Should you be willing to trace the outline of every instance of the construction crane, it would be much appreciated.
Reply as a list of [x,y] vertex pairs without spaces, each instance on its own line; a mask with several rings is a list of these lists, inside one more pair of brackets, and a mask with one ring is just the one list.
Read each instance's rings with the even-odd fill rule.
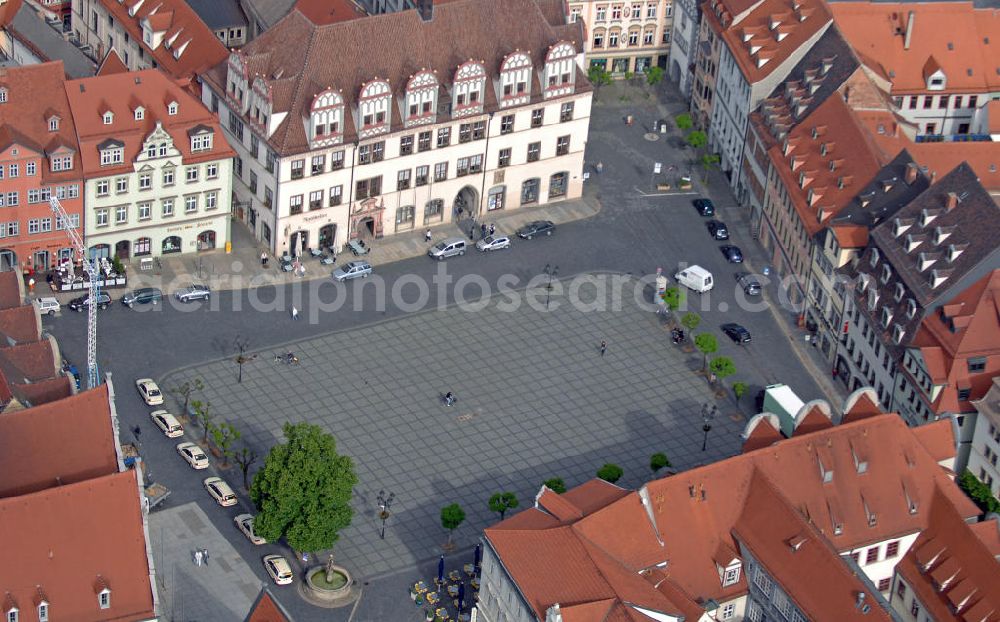
[[52,211],[61,222],[74,247],[79,254],[83,268],[89,278],[88,297],[87,361],[88,388],[93,389],[100,385],[97,364],[97,319],[99,270],[87,256],[86,248],[81,237],[72,223],[69,216],[57,198],[53,195],[50,199],[50,207]]

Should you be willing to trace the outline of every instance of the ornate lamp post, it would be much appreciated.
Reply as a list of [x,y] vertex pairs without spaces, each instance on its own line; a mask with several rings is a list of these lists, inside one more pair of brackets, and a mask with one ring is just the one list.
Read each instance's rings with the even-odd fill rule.
[[379,511],[378,515],[381,521],[380,539],[384,539],[386,522],[390,515],[390,508],[395,496],[394,493],[389,493],[387,497],[384,490],[380,490],[377,496],[377,502],[379,507]]
[[712,428],[712,422],[717,412],[717,406],[714,405],[710,406],[706,403],[702,405],[701,414],[703,422],[702,430],[704,434],[703,439],[702,451],[707,450],[707,445],[708,435]]
[[542,272],[548,276],[548,281],[546,287],[546,303],[545,307],[547,311],[549,308],[550,297],[552,288],[552,281],[554,277],[558,275],[558,266],[551,266],[550,264],[546,264]]

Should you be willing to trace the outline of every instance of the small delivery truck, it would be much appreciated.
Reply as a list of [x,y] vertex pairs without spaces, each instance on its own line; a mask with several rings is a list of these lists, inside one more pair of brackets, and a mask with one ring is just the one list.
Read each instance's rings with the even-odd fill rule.
[[711,290],[714,286],[714,280],[711,273],[698,265],[694,265],[680,271],[674,277],[678,284],[682,285],[694,291],[701,293]]

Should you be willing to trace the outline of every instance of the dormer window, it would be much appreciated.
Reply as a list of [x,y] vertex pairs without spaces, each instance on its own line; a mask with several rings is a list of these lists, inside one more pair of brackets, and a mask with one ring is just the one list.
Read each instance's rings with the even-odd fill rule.
[[339,142],[342,133],[343,115],[343,98],[339,92],[328,89],[317,94],[312,103],[310,119],[311,129],[310,135],[313,141],[326,141]]
[[106,111],[102,116],[102,121],[104,125],[109,125],[113,123],[114,116],[111,111]]
[[964,250],[964,247],[960,247],[953,244],[948,247],[948,263],[954,263],[954,262]]
[[908,319],[913,319],[916,314],[917,308],[915,301],[912,299],[908,299],[906,303],[906,315]]
[[741,563],[737,561],[737,562],[725,568],[722,574],[722,583],[723,587],[734,585],[739,582],[741,574]]
[[869,263],[872,268],[876,267],[878,263],[880,258],[880,254],[878,249],[873,249],[869,261]]
[[894,290],[894,300],[897,302],[901,301],[905,294],[905,290],[904,286],[900,283],[896,283]]
[[893,317],[892,313],[888,307],[882,307],[881,319],[883,328],[888,328],[891,322]]
[[406,127],[433,122],[436,113],[438,89],[439,85],[437,78],[433,72],[423,69],[410,78],[406,86],[405,105],[405,123]]
[[905,335],[905,332],[902,327],[898,324],[894,324],[892,328],[892,337],[894,344],[898,345],[902,342]]
[[213,149],[213,134],[211,133],[195,134],[191,136],[191,152],[207,151]]
[[98,602],[100,609],[109,609],[111,606],[111,593],[110,589],[106,587],[99,592],[98,593]]
[[362,122],[359,137],[364,138],[370,136],[387,132],[389,128],[389,114],[391,98],[391,89],[389,83],[377,78],[362,86],[359,102],[359,114]]
[[37,604],[37,612],[38,622],[49,622],[49,603],[43,600]]
[[121,164],[123,163],[124,149],[124,143],[113,139],[109,139],[98,145],[101,161],[101,166],[107,166]]
[[952,232],[950,228],[946,229],[939,226],[935,228],[934,239],[934,244],[935,246],[939,245],[943,242],[950,236]]
[[572,44],[561,40],[550,48],[546,56],[545,63],[544,78],[546,86],[544,90],[544,96],[548,98],[574,92],[575,82],[575,59],[576,51]]
[[879,294],[878,289],[873,287],[873,288],[868,289],[867,293],[868,299],[868,304],[869,310],[874,310],[877,306],[879,298]]
[[48,123],[48,128],[50,132],[54,132],[59,130],[60,124],[60,117],[54,116],[49,118]]
[[911,224],[906,224],[899,218],[894,219],[894,224],[893,233],[894,237],[898,237],[904,233],[910,228]]
[[459,66],[454,75],[452,86],[452,109],[451,113],[453,117],[460,117],[477,114],[482,114],[483,110],[484,90],[486,86],[486,70],[482,64],[470,60]]
[[887,265],[883,265],[881,279],[882,284],[887,284],[892,275],[891,268]]
[[0,104],[5,103],[8,101],[8,89],[5,87],[0,87]]
[[936,218],[938,214],[934,212],[924,209],[921,215],[921,227],[926,227]]
[[529,83],[531,76],[532,65],[530,57],[525,52],[515,51],[507,56],[501,65],[500,76],[501,108],[526,103],[530,98],[530,92]]
[[19,622],[19,609],[15,606],[11,606],[6,612],[6,622]]
[[177,101],[171,101],[167,107],[167,111],[168,115],[173,116],[177,115],[179,107]]

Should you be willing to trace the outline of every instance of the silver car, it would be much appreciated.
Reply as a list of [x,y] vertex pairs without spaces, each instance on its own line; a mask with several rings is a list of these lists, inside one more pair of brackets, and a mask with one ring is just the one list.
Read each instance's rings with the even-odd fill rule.
[[511,245],[510,238],[505,235],[496,235],[480,239],[476,244],[477,249],[484,252],[505,249],[509,249]]
[[357,278],[367,278],[373,271],[372,266],[366,261],[353,261],[337,268],[333,271],[332,276],[336,281],[341,282]]
[[198,300],[206,300],[210,298],[210,288],[204,285],[194,284],[177,291],[174,295],[176,299],[181,302],[188,302]]

